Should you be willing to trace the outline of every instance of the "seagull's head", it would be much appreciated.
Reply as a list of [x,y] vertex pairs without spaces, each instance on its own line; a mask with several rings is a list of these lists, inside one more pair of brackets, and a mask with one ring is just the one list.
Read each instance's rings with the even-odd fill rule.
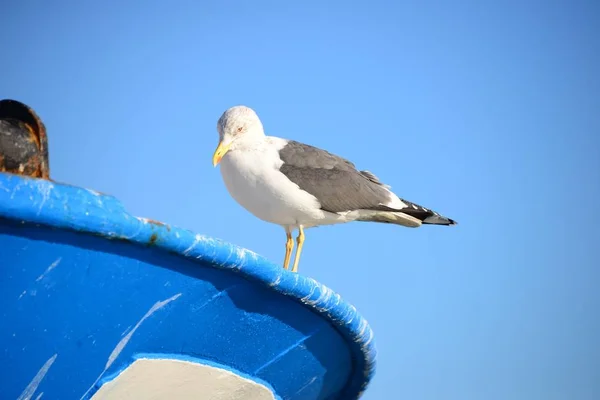
[[250,143],[264,137],[264,133],[263,126],[255,111],[248,107],[242,105],[229,108],[220,117],[217,124],[217,130],[219,134],[219,143],[213,155],[213,166],[217,165],[225,155],[229,151],[241,145]]

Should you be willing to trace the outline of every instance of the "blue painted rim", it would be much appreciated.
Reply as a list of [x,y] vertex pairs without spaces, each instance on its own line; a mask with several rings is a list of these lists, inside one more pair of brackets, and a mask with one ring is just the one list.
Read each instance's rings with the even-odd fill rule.
[[347,341],[355,363],[351,378],[342,393],[342,399],[359,398],[367,387],[375,372],[376,360],[376,349],[372,331],[367,321],[358,312],[354,306],[342,300],[340,295],[311,278],[290,272],[251,251],[218,239],[197,234],[158,222],[130,215],[115,197],[79,187],[0,172],[0,218],[22,221],[101,236],[108,239],[123,240],[146,246],[152,246],[194,260],[199,260],[217,268],[231,271],[272,290],[294,299],[329,321]]

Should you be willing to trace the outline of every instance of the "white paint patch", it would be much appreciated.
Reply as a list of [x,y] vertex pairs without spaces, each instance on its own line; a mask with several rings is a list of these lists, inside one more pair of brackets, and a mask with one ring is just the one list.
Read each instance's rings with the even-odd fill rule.
[[[30,400],[39,386],[41,382],[56,359],[58,354],[55,354],[47,360],[41,368],[21,394],[16,400]],[[40,399],[42,393],[36,398]]]
[[135,332],[147,318],[171,302],[175,300],[181,296],[181,293],[179,293],[163,301],[159,301],[154,304],[148,311],[137,323],[131,330],[128,334],[123,337],[117,344],[109,356],[106,364],[104,369],[98,377],[94,382],[82,396],[81,399],[83,399],[96,384],[99,380],[112,364],[120,354],[126,346]]
[[19,296],[18,299],[20,300],[27,292],[25,289]]
[[213,399],[242,400],[271,400],[275,398],[273,392],[265,386],[224,369],[192,362],[173,359],[137,359],[114,379],[102,385],[99,389],[90,399],[95,400],[130,399],[147,399],[160,400],[183,399]]
[[52,263],[45,271],[45,272],[40,275],[36,280],[36,281],[40,281],[41,280],[50,272],[57,266],[58,266],[62,259],[62,257],[60,257]]

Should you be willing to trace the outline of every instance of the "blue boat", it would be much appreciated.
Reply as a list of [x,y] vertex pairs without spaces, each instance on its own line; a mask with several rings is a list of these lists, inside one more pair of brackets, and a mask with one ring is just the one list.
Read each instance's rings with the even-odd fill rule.
[[361,397],[375,371],[375,348],[372,331],[365,319],[336,293],[314,280],[282,269],[255,253],[220,240],[129,214],[115,197],[41,178],[0,172],[0,364],[4,370],[0,377],[1,399],[191,399],[336,399],[349,400]]

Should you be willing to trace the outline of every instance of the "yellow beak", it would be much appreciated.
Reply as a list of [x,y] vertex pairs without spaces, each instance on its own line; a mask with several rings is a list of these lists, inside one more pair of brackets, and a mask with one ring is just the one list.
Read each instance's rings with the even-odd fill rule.
[[213,166],[216,167],[220,162],[223,156],[228,152],[230,145],[231,144],[224,145],[223,142],[220,142],[215,151],[213,157]]

